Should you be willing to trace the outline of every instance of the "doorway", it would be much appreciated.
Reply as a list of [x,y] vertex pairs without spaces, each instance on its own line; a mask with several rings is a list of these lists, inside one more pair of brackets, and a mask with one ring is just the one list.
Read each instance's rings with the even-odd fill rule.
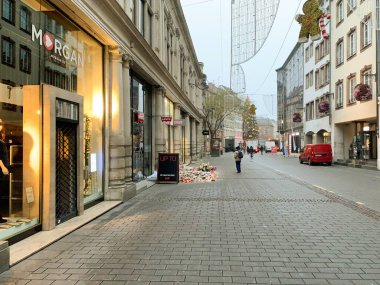
[[366,155],[365,159],[377,159],[377,141],[376,132],[374,131],[369,131],[367,132],[363,132],[364,141],[363,143],[364,153],[365,151],[364,155]]
[[56,208],[56,223],[57,225],[74,217],[77,215],[77,139],[77,129],[78,123],[68,122],[65,120],[61,120],[57,118],[56,129]]

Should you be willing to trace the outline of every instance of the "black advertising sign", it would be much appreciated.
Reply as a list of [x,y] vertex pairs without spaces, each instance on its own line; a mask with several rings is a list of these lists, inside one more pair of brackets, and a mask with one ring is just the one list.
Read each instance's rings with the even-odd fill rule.
[[158,167],[158,171],[157,182],[165,184],[166,183],[179,183],[179,154],[177,153],[159,153],[158,162],[159,162]]

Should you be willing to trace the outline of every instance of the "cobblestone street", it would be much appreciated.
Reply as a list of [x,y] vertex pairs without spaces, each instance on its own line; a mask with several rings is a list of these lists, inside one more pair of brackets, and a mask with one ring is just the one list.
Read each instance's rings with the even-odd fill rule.
[[140,193],[132,199],[13,267],[0,276],[0,284],[153,284],[339,284],[380,284],[380,230],[378,212],[362,208],[332,195],[324,195],[316,189],[264,166],[265,156],[260,163],[244,157],[241,174],[235,173],[234,164],[230,155],[210,160],[218,169],[219,176],[216,182],[200,184],[156,185]]

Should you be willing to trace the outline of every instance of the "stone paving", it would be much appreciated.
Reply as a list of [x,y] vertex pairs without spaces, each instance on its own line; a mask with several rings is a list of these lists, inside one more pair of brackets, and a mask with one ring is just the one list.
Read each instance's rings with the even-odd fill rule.
[[201,184],[157,185],[142,192],[132,199],[15,266],[0,276],[0,284],[132,284],[150,285],[181,284],[350,284],[380,284],[380,232],[379,221],[316,191],[306,185],[252,163],[246,163],[241,174],[235,174],[233,162],[230,158],[215,158],[213,162],[219,169],[219,177],[216,182]]

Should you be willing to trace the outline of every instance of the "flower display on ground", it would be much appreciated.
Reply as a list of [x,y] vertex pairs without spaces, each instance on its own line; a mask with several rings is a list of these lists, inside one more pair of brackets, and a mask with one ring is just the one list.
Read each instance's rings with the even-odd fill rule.
[[211,166],[210,163],[202,163],[198,166],[187,166],[181,165],[180,168],[180,181],[184,183],[200,183],[216,181],[217,175],[216,168],[215,166]]
[[370,99],[372,96],[372,92],[370,86],[367,84],[359,83],[361,84],[357,84],[354,89],[354,95],[356,100],[359,101],[364,101]]

